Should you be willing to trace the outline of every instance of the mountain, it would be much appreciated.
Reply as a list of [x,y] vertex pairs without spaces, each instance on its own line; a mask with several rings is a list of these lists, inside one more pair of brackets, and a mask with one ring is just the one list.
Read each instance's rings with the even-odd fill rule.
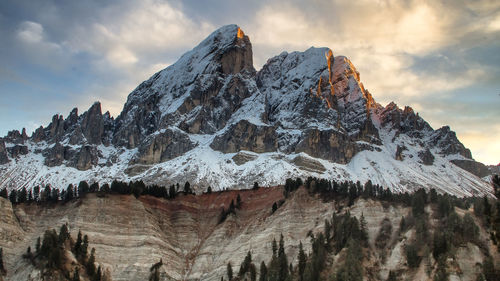
[[0,188],[16,189],[48,184],[61,189],[80,180],[107,182],[117,179],[125,181],[140,180],[161,185],[189,181],[195,190],[234,188],[248,188],[255,182],[265,185],[275,185],[287,178],[311,176],[365,182],[369,180],[398,192],[411,191],[422,187],[461,196],[480,195],[492,192],[489,183],[481,179],[489,173],[487,167],[473,160],[471,153],[447,126],[435,130],[410,107],[399,108],[394,102],[382,107],[361,82],[359,73],[348,58],[335,55],[329,48],[311,48],[303,52],[282,53],[272,58],[257,72],[253,66],[251,41],[237,25],[228,25],[217,30],[173,64],[142,83],[129,95],[120,115],[115,119],[107,112],[103,114],[98,101],[81,115],[75,107],[66,118],[56,114],[47,127],[40,127],[29,138],[25,130],[9,132],[0,142]]

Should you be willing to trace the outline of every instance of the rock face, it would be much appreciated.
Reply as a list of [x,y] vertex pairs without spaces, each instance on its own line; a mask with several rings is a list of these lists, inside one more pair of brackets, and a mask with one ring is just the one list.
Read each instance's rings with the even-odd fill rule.
[[396,152],[395,157],[396,160],[401,161],[404,159],[403,151],[407,149],[403,146],[398,145],[397,148]]
[[52,167],[61,165],[65,159],[65,148],[58,142],[51,148],[45,151],[45,165],[49,167]]
[[5,143],[3,139],[0,139],[0,164],[5,164],[9,162],[9,160],[7,152],[5,145]]
[[430,151],[429,149],[424,150],[426,151],[422,151],[418,153],[418,155],[424,165],[431,165],[434,163],[434,159],[435,159],[433,155]]
[[473,174],[477,176],[482,178],[483,177],[490,175],[491,173],[487,166],[479,162],[473,161],[475,160],[464,160],[454,159],[456,160],[451,160],[452,163]]
[[451,131],[449,126],[445,126],[433,132],[431,139],[433,145],[439,148],[441,154],[445,155],[449,155],[458,154],[468,159],[472,159],[472,156],[470,150],[464,147],[464,146],[457,138],[455,132]]
[[253,160],[257,159],[257,157],[256,155],[247,153],[243,151],[240,151],[232,157],[233,161],[238,165],[241,165]]
[[92,146],[86,145],[81,148],[77,156],[75,163],[75,167],[79,170],[87,170],[91,168],[97,164],[98,160],[98,152],[96,148]]
[[348,136],[341,134],[334,130],[326,130],[322,131],[317,129],[312,129],[305,131],[304,136],[297,146],[296,151],[299,152],[304,152],[314,157],[330,160],[334,162],[343,164],[348,163],[351,158],[356,154],[357,150],[355,143],[350,140]]
[[324,172],[326,169],[320,162],[313,159],[310,159],[306,157],[299,155],[293,159],[293,163],[298,167],[301,169],[308,171],[315,172]]
[[[249,250],[252,254],[252,260],[257,265],[263,261],[268,262],[272,254],[272,240],[284,236],[286,253],[290,262],[296,265],[300,241],[307,253],[312,248],[308,233],[312,232],[315,236],[324,230],[324,221],[331,218],[333,213],[349,212],[359,219],[363,214],[368,232],[368,252],[365,256],[364,271],[370,280],[386,280],[389,270],[398,272],[403,280],[420,280],[418,270],[409,270],[403,248],[415,238],[415,229],[406,230],[398,237],[399,224],[402,216],[408,217],[411,208],[404,208],[399,205],[383,205],[377,201],[358,199],[349,207],[346,202],[324,202],[322,198],[311,196],[302,188],[293,193],[276,212],[271,213],[273,203],[283,199],[283,188],[261,188],[257,190],[220,192],[195,196],[178,196],[174,201],[143,196],[137,199],[131,195],[110,195],[100,198],[91,193],[81,200],[47,206],[40,204],[20,204],[12,206],[10,202],[0,197],[0,246],[3,250],[3,260],[8,272],[5,279],[14,281],[27,280],[40,281],[38,271],[28,260],[21,258],[28,246],[34,247],[37,239],[47,229],[59,229],[62,224],[67,223],[74,240],[80,230],[89,237],[89,248],[96,248],[96,262],[116,281],[148,280],[151,265],[163,259],[161,270],[165,280],[220,280],[226,273],[227,262],[231,262],[235,272]],[[477,246],[471,244],[458,249],[454,265],[449,269],[452,274],[460,274],[462,280],[474,280],[478,273],[469,262],[472,255],[475,262],[483,263],[486,256]],[[386,217],[394,230],[385,251],[387,259],[381,258],[381,253],[374,244],[382,222]],[[239,193],[243,204],[222,223],[218,224],[221,207],[229,207],[231,200],[235,200]],[[330,266],[333,273],[337,271],[345,251],[335,255],[328,255],[328,260],[337,261]],[[488,239],[485,231],[481,230],[481,241]],[[492,247],[489,251],[496,257],[496,250]]]
[[192,149],[194,145],[186,134],[182,132],[169,130],[164,130],[166,131],[152,136],[144,142],[139,149],[139,152],[134,163],[147,164],[151,164],[163,162],[179,156]]
[[[81,126],[82,132],[89,144],[102,144],[102,138],[104,131],[104,124],[103,117],[101,111],[101,106],[98,102],[93,104],[89,110],[83,114],[82,119]],[[74,116],[70,116],[70,122],[76,118]]]
[[[48,126],[38,128],[29,138],[24,131],[10,131],[0,144],[0,187],[18,188],[27,174],[35,178],[30,183],[65,187],[75,179],[83,179],[109,182],[115,179],[127,181],[141,179],[148,183],[169,184],[188,180],[198,192],[208,185],[215,189],[234,188],[250,185],[264,178],[270,185],[280,183],[283,178],[315,176],[365,182],[370,179],[375,183],[400,191],[411,191],[418,185],[460,195],[482,194],[490,192],[489,184],[453,164],[449,160],[473,160],[470,151],[463,146],[448,126],[435,130],[410,107],[399,108],[394,102],[384,107],[377,103],[361,81],[360,74],[348,58],[336,55],[330,48],[310,48],[302,52],[284,52],[272,58],[257,73],[253,66],[252,47],[249,37],[236,25],[228,25],[217,30],[173,64],[153,75],[130,93],[121,113],[115,121],[107,111],[103,115],[99,101],[81,114],[75,107],[66,118],[56,113]],[[324,169],[303,169],[300,163],[292,160],[302,153],[308,154],[313,162],[321,163]],[[255,152],[251,161],[236,155],[242,151]],[[413,177],[403,176],[411,172]]]
[[24,155],[28,154],[28,147],[23,145],[15,145],[7,149],[12,158],[16,158],[20,155]]
[[259,153],[276,151],[277,147],[277,140],[275,128],[268,126],[258,126],[245,120],[242,120],[233,126],[225,133],[216,137],[210,146],[214,149],[226,153],[234,153],[243,150],[253,151]]

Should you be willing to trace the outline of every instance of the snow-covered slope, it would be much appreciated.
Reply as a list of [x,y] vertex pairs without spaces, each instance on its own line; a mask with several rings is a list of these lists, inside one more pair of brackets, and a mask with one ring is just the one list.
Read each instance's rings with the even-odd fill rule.
[[23,132],[13,131],[0,141],[0,187],[18,188],[49,184],[60,189],[81,180],[107,182],[114,180],[143,180],[147,183],[168,184],[189,181],[199,192],[210,186],[214,189],[233,188],[249,188],[255,181],[265,186],[283,183],[286,178],[314,176],[339,180],[370,181],[398,191],[409,191],[422,187],[463,196],[489,193],[489,183],[450,162],[458,160],[473,161],[470,153],[447,126],[435,131],[409,107],[401,109],[393,103],[384,107],[376,103],[361,82],[359,73],[347,58],[334,55],[329,48],[311,48],[303,52],[283,53],[269,60],[258,73],[253,69],[251,41],[237,25],[229,25],[218,29],[192,50],[183,55],[176,63],[157,73],[137,87],[129,96],[122,112],[116,120],[102,113],[98,102],[80,116],[75,108],[66,119],[56,114],[48,128],[39,128],[30,138]]

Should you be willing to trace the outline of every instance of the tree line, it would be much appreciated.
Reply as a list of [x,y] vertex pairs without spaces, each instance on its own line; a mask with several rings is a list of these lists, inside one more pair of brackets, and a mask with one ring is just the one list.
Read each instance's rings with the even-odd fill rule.
[[89,185],[86,181],[82,181],[76,186],[69,184],[66,189],[60,190],[47,185],[43,188],[36,186],[28,190],[25,186],[19,190],[14,189],[9,192],[4,188],[0,190],[0,196],[10,200],[13,204],[35,202],[56,202],[60,201],[67,202],[77,198],[83,197],[86,193],[97,193],[99,197],[108,194],[132,194],[137,198],[142,195],[148,195],[160,198],[173,199],[180,193],[185,194],[195,194],[191,187],[189,182],[185,183],[182,189],[178,183],[168,187],[156,185],[146,185],[142,180],[137,181],[126,182],[115,180],[110,185],[106,183],[102,185],[96,182]]

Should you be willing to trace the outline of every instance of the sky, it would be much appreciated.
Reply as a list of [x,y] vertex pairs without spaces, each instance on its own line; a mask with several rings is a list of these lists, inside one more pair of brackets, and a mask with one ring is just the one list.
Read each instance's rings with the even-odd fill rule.
[[26,128],[29,134],[40,125],[47,126],[55,113],[66,116],[76,106],[81,114],[96,101],[101,101],[103,111],[109,111],[115,117],[119,114],[128,95],[138,84],[172,63],[216,29],[227,24],[238,24],[252,42],[255,68],[260,69],[267,59],[284,51],[303,51],[311,46],[332,48],[334,55],[346,55],[361,73],[361,80],[377,101],[384,106],[392,100],[400,106],[411,105],[434,129],[449,125],[466,147],[470,148],[475,159],[486,164],[498,164],[500,160],[500,0],[435,0],[425,1],[399,0],[323,0],[297,1],[174,0],[170,1],[92,0],[81,1],[29,0],[2,0],[0,6],[0,135],[5,135],[8,130]]

